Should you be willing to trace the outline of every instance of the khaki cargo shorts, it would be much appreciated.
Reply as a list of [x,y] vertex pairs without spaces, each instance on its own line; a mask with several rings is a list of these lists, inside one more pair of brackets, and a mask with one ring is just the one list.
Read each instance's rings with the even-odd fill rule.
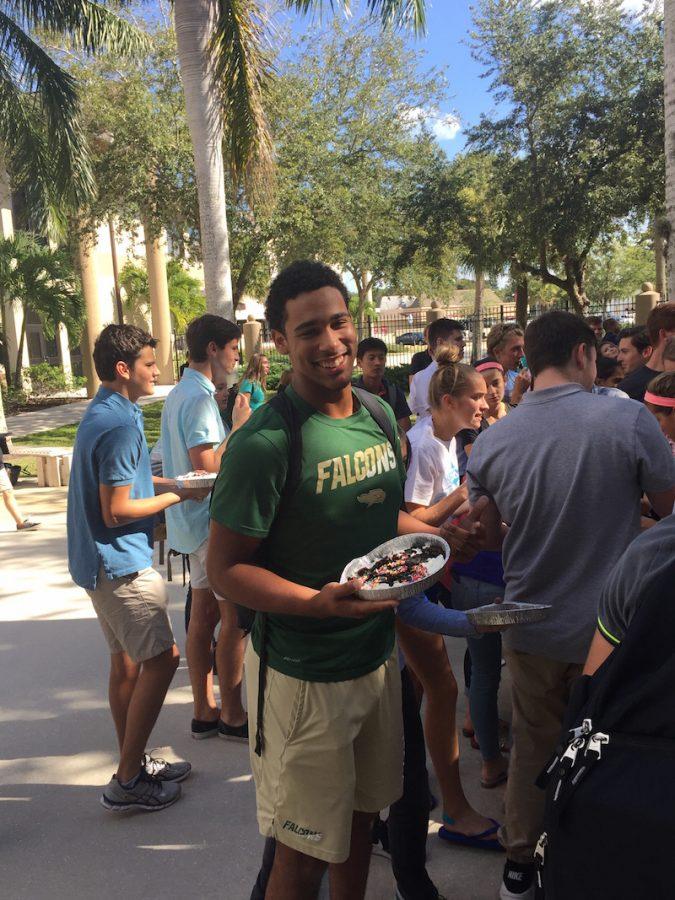
[[125,652],[134,662],[139,663],[152,658],[172,648],[174,637],[168,614],[168,599],[164,581],[160,573],[149,567],[138,572],[110,580],[106,576],[102,567],[99,571],[96,589],[87,591],[110,649],[111,654]]
[[[350,681],[326,683],[301,681],[267,668],[263,725],[264,743],[262,758],[254,753],[256,728],[252,717],[249,728],[251,765],[256,786],[257,812],[260,832],[300,852],[334,864],[344,862],[349,855],[353,811],[376,813],[398,800],[402,793],[403,747],[400,674],[396,649],[387,662],[370,674]],[[247,706],[253,717],[257,708],[259,658],[250,642],[246,652]]]

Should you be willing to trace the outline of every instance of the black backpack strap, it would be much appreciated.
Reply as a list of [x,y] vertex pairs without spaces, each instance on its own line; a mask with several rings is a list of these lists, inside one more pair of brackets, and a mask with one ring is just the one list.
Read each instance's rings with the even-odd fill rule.
[[385,410],[376,396],[361,388],[353,387],[353,391],[361,403],[370,414],[387,438],[396,453],[397,447],[397,442],[395,430]]
[[[298,409],[288,398],[284,391],[273,396],[269,403],[282,418],[288,431],[289,439],[289,452],[288,456],[289,466],[286,480],[279,503],[279,511],[293,494],[300,483],[302,463],[301,423]],[[260,622],[259,675],[256,720],[256,733],[255,754],[261,757],[264,745],[263,725],[264,701],[268,655],[268,614],[259,612]]]

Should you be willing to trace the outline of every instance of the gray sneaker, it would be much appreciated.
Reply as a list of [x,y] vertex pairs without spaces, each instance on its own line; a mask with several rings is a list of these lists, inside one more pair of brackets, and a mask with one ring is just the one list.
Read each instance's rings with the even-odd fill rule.
[[101,804],[107,809],[113,811],[122,811],[135,808],[151,811],[163,809],[171,805],[181,797],[181,785],[174,782],[164,782],[141,769],[137,782],[132,788],[127,789],[123,788],[114,775],[104,790],[100,800]]
[[188,777],[191,771],[191,764],[188,762],[181,762],[171,763],[161,758],[154,757],[146,753],[143,757],[142,765],[147,774],[163,782],[182,782]]

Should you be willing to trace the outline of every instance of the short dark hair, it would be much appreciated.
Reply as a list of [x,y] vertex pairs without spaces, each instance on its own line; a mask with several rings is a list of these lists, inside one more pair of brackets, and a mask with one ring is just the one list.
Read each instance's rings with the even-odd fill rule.
[[574,350],[581,344],[586,344],[589,357],[591,348],[597,348],[596,337],[589,325],[581,317],[568,312],[555,310],[543,314],[533,320],[527,327],[525,334],[525,353],[530,371],[535,378],[547,368],[563,368],[569,363]]
[[617,369],[621,368],[621,364],[617,358],[608,357],[598,354],[596,363],[597,365],[597,378],[604,380],[611,377]]
[[601,316],[597,315],[591,315],[586,318],[587,323],[592,326],[592,325],[602,326],[603,322]]
[[190,362],[206,362],[208,344],[212,341],[221,349],[233,340],[241,338],[241,330],[237,325],[221,316],[213,314],[205,314],[189,322],[185,336]]
[[111,382],[117,379],[116,364],[121,361],[131,367],[139,357],[144,347],[156,347],[158,342],[151,334],[133,325],[126,325],[110,324],[103,329],[96,339],[93,351],[94,364],[98,377],[105,382]]
[[332,287],[338,290],[344,298],[347,309],[349,308],[349,292],[339,275],[330,267],[320,262],[312,260],[301,260],[292,263],[282,270],[271,283],[266,301],[265,310],[266,319],[270,329],[283,332],[286,319],[286,303],[304,293],[312,292],[325,287]]
[[429,323],[427,340],[429,347],[433,350],[439,342],[452,338],[453,332],[458,331],[463,332],[462,324],[458,321],[447,318],[440,318]]
[[636,350],[642,352],[651,346],[650,339],[644,326],[633,326],[622,329],[619,334],[619,340],[626,339],[630,339]]
[[611,329],[619,328],[620,323],[615,317],[609,317],[604,320],[603,326],[606,332],[607,332]]
[[372,337],[367,337],[360,341],[357,348],[357,359],[360,359],[369,351],[387,354],[388,350],[385,342],[378,338]]
[[648,317],[646,325],[647,332],[652,346],[657,346],[659,339],[659,332],[662,328],[667,331],[671,331],[675,329],[675,301],[669,301],[669,302],[658,304],[652,309]]

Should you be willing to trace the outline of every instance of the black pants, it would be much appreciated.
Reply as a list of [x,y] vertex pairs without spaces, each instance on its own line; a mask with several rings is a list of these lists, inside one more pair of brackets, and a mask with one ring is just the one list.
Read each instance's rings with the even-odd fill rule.
[[[426,870],[426,844],[429,816],[429,790],[423,729],[413,685],[406,668],[401,672],[404,750],[403,796],[391,806],[387,825],[393,872],[399,892],[405,900],[437,900],[438,893]],[[262,863],[250,900],[264,900],[266,887],[274,860],[275,842],[274,838],[266,838]]]

